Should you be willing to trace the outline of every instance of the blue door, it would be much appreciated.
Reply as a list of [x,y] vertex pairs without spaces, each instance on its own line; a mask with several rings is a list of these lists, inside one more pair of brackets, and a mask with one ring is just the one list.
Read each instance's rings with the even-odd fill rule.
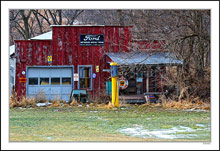
[[61,68],[61,67],[54,68],[50,67],[41,68],[35,67],[30,67],[32,68],[28,68],[27,79],[27,96],[30,97],[37,97],[40,95],[45,94],[47,99],[50,100],[58,99],[68,101],[69,98],[73,87],[72,78],[73,72],[73,68],[69,68],[65,67]]

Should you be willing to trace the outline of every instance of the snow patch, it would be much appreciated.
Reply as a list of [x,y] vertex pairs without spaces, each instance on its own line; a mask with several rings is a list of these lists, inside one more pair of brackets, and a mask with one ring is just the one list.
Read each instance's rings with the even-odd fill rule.
[[51,140],[53,138],[51,137],[45,137],[46,139]]
[[195,132],[196,130],[189,127],[181,126],[175,127],[168,129],[162,129],[156,130],[158,129],[152,130],[147,130],[143,128],[145,127],[138,125],[136,125],[132,128],[128,128],[120,129],[119,132],[132,136],[146,138],[151,138],[168,139],[186,138],[198,137],[197,136],[196,134],[177,134],[177,132]]
[[189,111],[200,112],[208,112],[210,110],[203,110],[197,109],[196,111],[193,107],[192,109],[186,109],[182,111],[184,111],[191,112]]
[[49,104],[47,103],[37,103],[36,105],[37,107],[46,106]]
[[99,111],[89,111],[92,112],[97,113]]
[[205,125],[201,124],[196,124],[196,126],[203,127],[207,127]]

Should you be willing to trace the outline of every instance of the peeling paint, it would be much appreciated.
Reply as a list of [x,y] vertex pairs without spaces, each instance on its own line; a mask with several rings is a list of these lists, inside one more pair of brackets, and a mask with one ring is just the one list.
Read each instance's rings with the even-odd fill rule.
[[[102,65],[104,61],[102,60],[104,51],[108,52],[110,51],[115,52],[119,50],[124,51],[128,51],[127,47],[124,47],[129,45],[129,41],[131,41],[131,27],[109,26],[105,26],[95,27],[91,26],[87,27],[83,27],[79,26],[75,27],[67,27],[63,26],[61,27],[52,27],[52,40],[19,40],[15,41],[16,53],[16,80],[21,75],[17,74],[22,72],[21,71],[26,69],[26,66],[37,66],[35,65],[43,66],[54,65],[52,66],[63,65],[74,65],[74,73],[78,73],[78,65],[93,65],[93,72],[95,72],[95,66],[98,65],[106,69],[107,65]],[[80,46],[79,41],[80,34],[105,34],[105,46],[90,46],[92,47],[84,46]],[[97,78],[93,79],[93,88],[91,92],[88,92],[92,95],[100,89],[105,89],[104,81],[108,75],[101,72],[97,73]],[[26,92],[26,85],[23,85],[17,82],[16,86],[16,90],[20,95],[22,89]],[[26,63],[21,62],[21,57],[23,56],[23,52],[26,52]],[[51,65],[48,63],[47,58],[49,55],[53,57]],[[74,87],[77,88],[77,82]]]

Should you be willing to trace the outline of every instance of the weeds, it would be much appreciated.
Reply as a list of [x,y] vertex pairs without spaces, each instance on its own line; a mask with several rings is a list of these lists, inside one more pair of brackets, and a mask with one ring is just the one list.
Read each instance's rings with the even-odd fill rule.
[[49,106],[52,107],[61,107],[63,105],[60,104],[60,100],[55,98],[55,100],[53,100],[51,105]]
[[[199,97],[195,98],[193,98],[182,100],[184,99],[177,101],[168,99],[167,100],[165,96],[162,96],[160,97],[161,103],[148,103],[141,105],[143,106],[156,107],[160,107],[172,109],[191,109],[210,110],[210,104],[207,100],[206,102],[199,99]],[[19,107],[27,108],[30,107],[36,107],[36,103],[38,103],[39,102],[38,98],[28,98],[25,96],[23,96],[19,101],[16,95],[12,95],[14,96],[10,97],[10,108]],[[77,106],[81,103],[78,103],[73,97],[72,102],[67,103],[65,100],[63,100],[57,99],[55,98],[49,106],[50,107],[72,107]],[[109,101],[108,105],[104,102],[100,103],[94,102],[89,103],[89,105],[87,104],[83,104],[82,106],[84,107],[95,108],[112,109],[116,106]],[[124,105],[126,104],[124,99],[123,98],[121,102],[120,100],[120,106]],[[44,102],[48,102],[48,100],[44,100]],[[40,101],[43,101],[42,98]]]
[[35,98],[37,104],[38,103],[44,103],[48,102],[45,92],[43,90],[41,91],[37,94]]
[[11,97],[10,100],[10,106],[9,104],[10,108],[19,107],[27,108],[28,107],[36,107],[36,102],[35,98],[28,98],[25,96],[23,96],[20,100],[19,102],[18,99],[15,95],[15,97]]
[[70,106],[77,106],[78,104],[78,102],[74,99],[76,98],[73,98],[71,104],[70,102]]
[[36,102],[35,98],[30,98],[22,97],[20,104],[20,106],[25,108],[30,107],[36,107]]
[[199,109],[206,110],[210,110],[210,104],[208,103],[202,102],[204,101],[198,101],[200,100],[194,101],[183,100],[181,101],[167,101],[164,103],[163,101],[162,106],[164,108],[180,109]]
[[104,109],[113,109],[114,107],[114,103],[113,105],[110,101],[107,106],[106,104],[104,107]]

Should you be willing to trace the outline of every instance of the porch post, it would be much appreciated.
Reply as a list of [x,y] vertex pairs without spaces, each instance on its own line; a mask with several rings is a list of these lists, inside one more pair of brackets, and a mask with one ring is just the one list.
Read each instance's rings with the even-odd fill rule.
[[146,86],[146,91],[148,94],[149,90],[149,69],[147,69],[147,73]]

